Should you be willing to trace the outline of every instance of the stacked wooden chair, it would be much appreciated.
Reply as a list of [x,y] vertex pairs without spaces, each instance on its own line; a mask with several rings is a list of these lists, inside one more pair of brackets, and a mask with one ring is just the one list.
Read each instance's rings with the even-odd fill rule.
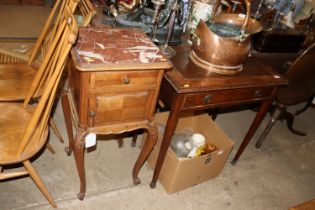
[[96,15],[96,11],[93,4],[92,4],[90,0],[80,0],[78,5],[79,11],[83,18],[83,22],[79,25],[82,27],[85,27],[89,25],[90,25],[91,22],[93,17]]
[[[47,55],[48,50],[59,27],[61,15],[67,3],[71,10],[75,10],[79,1],[75,0],[67,1],[57,0],[36,42],[30,55],[19,54],[2,49],[0,49],[0,75],[2,75],[0,79],[0,102],[7,101],[23,101],[26,97],[29,89],[33,80],[45,57],[49,57],[52,55]],[[61,142],[64,140],[51,117],[50,124],[56,135]],[[41,94],[40,88],[33,96],[32,100],[36,100]],[[53,152],[52,148],[48,147],[52,152]],[[30,98],[26,99],[30,101]]]
[[[9,63],[26,63],[32,66],[39,66],[40,60],[43,56],[46,48],[49,43],[51,38],[52,37],[47,35],[49,34],[53,24],[58,21],[57,18],[60,12],[62,0],[56,0],[53,8],[49,15],[41,32],[32,49],[23,53],[20,53],[13,51],[8,50],[0,47],[0,64]],[[78,13],[82,14],[83,20],[80,26],[84,27],[90,24],[91,20],[95,16],[96,12],[94,7],[90,0],[73,0],[72,2],[73,6],[69,5],[71,10],[76,10],[78,7]],[[28,39],[24,41],[29,41]],[[39,54],[40,56],[38,59]],[[76,11],[71,11],[74,12]],[[24,40],[19,40],[22,41]]]
[[[52,55],[47,55],[48,49],[51,44],[53,39],[60,24],[60,16],[66,4],[68,5],[72,13],[74,13],[78,7],[79,11],[83,17],[83,21],[82,26],[87,26],[96,12],[92,4],[89,0],[57,0],[41,32],[39,37],[34,45],[30,54],[21,54],[3,49],[0,48],[0,75],[2,75],[0,81],[0,101],[23,101],[26,97],[31,84],[37,71],[46,57]],[[49,124],[62,144],[64,141],[52,117]],[[32,100],[36,100],[41,94],[40,88],[33,96]],[[54,152],[52,148],[48,147],[53,152]],[[30,98],[26,99],[30,101]]]
[[[46,46],[44,56],[39,68],[35,70],[29,63],[11,64],[0,64],[0,86],[1,90],[0,95],[1,99],[0,106],[1,111],[0,120],[0,180],[26,175],[30,175],[35,183],[39,188],[52,206],[56,208],[56,204],[44,185],[41,179],[29,160],[40,151],[47,142],[48,130],[48,125],[58,86],[69,52],[76,39],[78,31],[76,20],[74,19],[73,12],[77,4],[74,0],[56,1],[59,7],[59,11],[52,30],[50,30],[51,39]],[[5,167],[18,163],[23,163],[25,170],[17,172],[4,171]],[[36,98],[38,103],[29,104],[30,100]],[[23,99],[23,103],[17,101]]]

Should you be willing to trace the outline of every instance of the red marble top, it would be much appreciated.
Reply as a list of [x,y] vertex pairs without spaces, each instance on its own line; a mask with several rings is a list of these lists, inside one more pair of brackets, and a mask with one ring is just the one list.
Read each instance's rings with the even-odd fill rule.
[[76,44],[72,50],[72,56],[76,66],[80,70],[86,71],[95,70],[101,70],[139,69],[140,66],[146,66],[142,68],[156,69],[161,68],[171,68],[172,66],[171,62],[162,55],[158,47],[141,31],[137,29],[115,28],[116,29],[108,28],[95,28],[91,27],[83,28],[83,27],[79,29],[79,36]]

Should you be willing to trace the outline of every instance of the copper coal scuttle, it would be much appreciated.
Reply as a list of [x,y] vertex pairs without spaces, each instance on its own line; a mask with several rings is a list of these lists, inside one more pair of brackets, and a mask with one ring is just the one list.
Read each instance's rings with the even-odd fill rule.
[[200,67],[211,72],[224,75],[234,75],[243,70],[243,64],[249,55],[251,34],[252,35],[259,32],[263,29],[261,24],[254,19],[250,18],[250,0],[246,0],[246,15],[240,14],[221,14],[216,16],[209,21],[208,22],[200,21],[195,31],[191,36],[192,43],[192,49],[190,53],[190,57],[191,61]]

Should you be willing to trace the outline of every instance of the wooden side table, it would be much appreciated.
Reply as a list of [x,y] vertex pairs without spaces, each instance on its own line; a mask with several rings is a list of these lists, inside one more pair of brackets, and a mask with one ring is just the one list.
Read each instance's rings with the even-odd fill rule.
[[232,162],[234,164],[236,163],[250,141],[250,140],[266,113],[275,95],[278,86],[287,84],[288,81],[278,74],[271,68],[261,63],[253,57],[249,57],[244,66],[243,71],[236,75],[232,76],[227,76],[219,75],[203,70],[190,61],[188,57],[190,50],[189,46],[181,46],[175,47],[177,55],[171,59],[174,65],[173,70],[166,72],[162,81],[159,98],[166,106],[170,107],[170,111],[156,164],[154,174],[150,186],[154,188],[161,170],[164,160],[179,119],[182,115],[191,112],[215,108],[260,102],[261,106]]
[[[162,56],[159,50],[142,31],[134,29],[111,29],[89,28],[81,28],[79,31],[79,37],[76,45],[71,52],[72,60],[68,69],[68,90],[63,96],[62,102],[64,111],[69,139],[68,155],[73,150],[81,185],[78,197],[81,201],[84,198],[86,190],[86,182],[84,164],[84,158],[85,138],[88,133],[101,134],[116,134],[139,129],[146,129],[148,134],[146,142],[142,149],[134,166],[132,174],[134,184],[139,184],[140,180],[138,174],[142,166],[155,145],[157,138],[157,129],[154,123],[153,118],[161,82],[165,70],[172,68],[172,63]],[[71,117],[77,126],[76,138],[73,138],[72,129],[72,122]]]

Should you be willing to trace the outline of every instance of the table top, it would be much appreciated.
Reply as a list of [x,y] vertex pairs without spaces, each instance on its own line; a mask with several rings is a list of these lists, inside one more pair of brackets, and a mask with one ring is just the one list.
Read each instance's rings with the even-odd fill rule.
[[146,70],[155,69],[168,69],[172,68],[172,63],[167,58],[163,56],[160,50],[150,39],[146,34],[138,29],[132,28],[111,28],[81,27],[79,30],[79,36],[76,44],[73,48],[71,54],[76,68],[80,71],[93,71],[116,70],[135,70],[148,69]]
[[205,91],[220,90],[236,88],[257,87],[281,85],[284,85],[288,83],[286,79],[282,76],[274,71],[271,66],[265,65],[259,60],[252,56],[249,57],[245,63],[243,70],[239,74],[231,76],[221,75],[210,72],[199,67],[189,60],[190,45],[184,45],[173,47],[176,51],[176,55],[171,60],[174,66],[173,70],[166,72],[164,77],[170,84],[174,88],[177,93],[188,93]]

